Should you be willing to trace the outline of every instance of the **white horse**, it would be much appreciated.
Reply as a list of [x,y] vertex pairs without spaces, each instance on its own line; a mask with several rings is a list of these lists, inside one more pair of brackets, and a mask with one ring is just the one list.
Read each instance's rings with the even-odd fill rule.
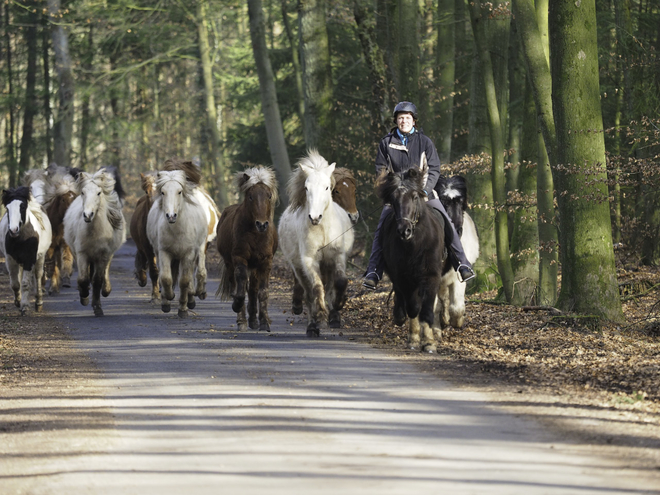
[[100,295],[107,297],[111,291],[109,276],[109,268],[114,254],[124,242],[126,237],[125,220],[122,211],[122,201],[117,190],[121,190],[116,178],[115,169],[102,168],[93,174],[81,172],[76,182],[79,194],[66,211],[64,218],[64,239],[74,253],[78,268],[78,287],[81,305],[89,305],[89,285],[92,281],[92,307],[96,316],[103,316]]
[[51,225],[45,212],[31,194],[28,187],[23,186],[15,189],[4,190],[2,194],[2,203],[6,209],[6,213],[0,221],[0,248],[4,254],[16,305],[24,316],[27,312],[29,292],[33,281],[35,289],[35,311],[41,311],[43,304],[42,283],[45,255],[51,243]]
[[321,329],[329,324],[333,327],[339,327],[341,323],[339,311],[345,303],[348,280],[345,273],[347,254],[352,248],[354,236],[350,219],[344,210],[332,200],[334,162],[331,166],[316,150],[310,150],[307,157],[300,160],[287,186],[290,203],[281,217],[278,230],[281,249],[297,280],[304,289],[304,297],[308,312],[307,336],[318,337]]
[[208,233],[208,223],[204,209],[195,196],[195,185],[186,179],[185,173],[181,170],[159,171],[156,180],[156,198],[149,212],[147,220],[147,236],[154,250],[158,260],[162,296],[161,309],[166,313],[170,311],[170,302],[175,297],[173,289],[178,282],[180,291],[178,317],[186,318],[189,310],[195,307],[195,290],[191,290],[191,283],[197,266],[196,285],[198,293],[206,293],[205,287],[207,275],[203,253]]
[[[474,264],[479,255],[479,240],[475,224],[466,210],[468,206],[467,193],[467,186],[465,180],[459,176],[442,177],[435,188],[461,240],[466,257],[470,263]],[[466,284],[459,281],[457,273],[453,268],[443,273],[435,306],[434,326],[446,327],[450,325],[455,328],[460,328],[464,325]]]

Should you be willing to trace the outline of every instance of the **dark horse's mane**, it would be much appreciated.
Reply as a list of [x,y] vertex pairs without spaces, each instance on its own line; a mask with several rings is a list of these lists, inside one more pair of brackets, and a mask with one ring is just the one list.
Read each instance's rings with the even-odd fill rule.
[[8,204],[17,199],[26,202],[30,199],[30,190],[28,186],[20,186],[14,189],[3,190],[2,195],[2,202],[4,206],[10,205]]
[[435,190],[438,194],[440,200],[443,204],[459,235],[459,237],[462,233],[463,223],[463,213],[468,209],[467,181],[461,176],[455,176],[447,177],[441,176],[435,186]]

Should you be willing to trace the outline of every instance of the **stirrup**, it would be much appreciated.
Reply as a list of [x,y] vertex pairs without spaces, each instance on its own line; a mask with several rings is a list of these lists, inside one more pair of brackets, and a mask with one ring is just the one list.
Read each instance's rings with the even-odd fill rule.
[[[476,275],[474,271],[470,266],[463,264],[459,264],[459,266],[456,270],[457,276],[459,280],[459,282],[464,283],[476,277]],[[465,278],[463,276],[461,272],[461,268],[465,268],[469,271],[470,275]]]

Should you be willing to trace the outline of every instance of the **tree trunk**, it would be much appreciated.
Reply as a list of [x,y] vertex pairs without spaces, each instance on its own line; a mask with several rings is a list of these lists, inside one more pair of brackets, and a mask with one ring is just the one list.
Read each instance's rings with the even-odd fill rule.
[[37,36],[38,38],[38,15],[33,2],[28,2],[28,12],[26,16],[27,22],[27,27],[24,31],[27,51],[27,66],[25,90],[25,97],[23,117],[23,128],[20,149],[20,156],[18,170],[19,176],[31,167],[32,151],[34,147],[33,139],[34,119],[37,112],[37,102],[35,97],[36,91],[36,81],[38,49]]
[[357,27],[357,32],[369,72],[369,77],[372,89],[372,97],[370,105],[371,121],[371,132],[372,138],[376,142],[387,132],[391,117],[390,111],[386,103],[387,99],[386,84],[386,68],[382,51],[376,40],[376,19],[374,13],[371,9],[371,2],[364,0],[353,0],[353,12]]
[[[80,141],[79,166],[82,170],[86,170],[88,161],[87,149],[91,123],[90,114],[90,103],[91,97],[90,92],[90,88],[86,88],[82,96],[81,110]],[[84,72],[81,78],[87,82],[93,68],[94,46],[93,40],[94,32],[94,25],[90,24],[87,36],[87,45],[83,62],[83,68]]]
[[[397,38],[396,39],[397,27],[396,17],[397,11],[397,4],[398,0],[376,0],[376,34],[377,42],[383,54],[386,67],[386,89],[387,95],[386,104],[389,109],[393,109],[399,100],[398,61]],[[392,123],[388,118],[387,123]]]
[[74,104],[74,81],[68,43],[68,36],[63,26],[60,0],[48,0],[48,9],[50,17],[52,42],[55,58],[55,66],[58,76],[58,84],[59,106],[54,129],[54,161],[61,166],[70,166],[72,136],[73,130]]
[[207,178],[212,181],[209,188],[214,195],[218,205],[221,210],[230,204],[225,178],[224,164],[219,162],[220,150],[220,137],[217,125],[217,113],[215,101],[212,68],[212,63],[210,59],[210,50],[206,20],[206,0],[198,0],[196,21],[198,30],[198,38],[204,85],[204,91],[206,107],[207,127],[210,133],[211,147],[210,171],[207,166]]
[[552,2],[549,9],[549,24],[554,117],[556,125],[559,163],[554,174],[560,217],[560,237],[562,269],[562,281],[558,304],[561,309],[599,316],[612,320],[622,320],[622,315],[613,250],[605,166],[605,151],[599,89],[595,0],[583,0],[579,2]]
[[288,200],[285,187],[291,175],[291,168],[282,125],[273,74],[265,38],[264,19],[261,0],[248,0],[248,11],[250,22],[250,32],[253,51],[259,79],[262,107],[265,122],[267,138],[272,161],[280,184],[279,190],[282,204],[287,206]]
[[438,0],[437,17],[436,76],[437,99],[435,123],[437,137],[436,142],[439,156],[441,163],[449,163],[451,159],[451,152],[453,132],[453,114],[455,83],[456,49],[455,0]]
[[[15,115],[14,110],[15,104],[8,105],[7,116],[8,125],[6,128],[6,160],[7,166],[9,187],[15,187],[18,183],[17,163],[16,159],[15,140]],[[13,75],[12,54],[11,39],[9,30],[10,28],[10,17],[9,2],[6,2],[4,12],[4,32],[6,55],[7,79],[6,90],[7,98],[11,103],[14,99],[13,84]]]
[[305,117],[303,125],[305,141],[308,148],[317,148],[321,154],[326,154],[330,151],[329,140],[333,130],[331,113],[333,92],[328,37],[326,23],[326,11],[325,0],[299,0],[298,5],[299,19],[299,46],[300,50],[305,107]]
[[43,74],[43,92],[44,98],[43,102],[44,108],[45,133],[47,162],[49,165],[53,160],[52,135],[51,120],[50,85],[50,58],[49,49],[50,35],[48,27],[48,17],[42,14],[42,52]]
[[290,46],[292,62],[298,97],[297,110],[301,125],[304,121],[304,96],[302,80],[302,75],[298,45],[293,34],[288,17],[287,4],[287,0],[280,0],[281,4],[281,9],[284,27]]
[[498,105],[498,94],[495,82],[493,67],[486,39],[482,4],[478,0],[470,4],[470,16],[478,54],[481,62],[488,110],[489,128],[492,150],[492,160],[491,173],[494,205],[495,209],[495,232],[497,252],[497,263],[506,300],[511,302],[513,290],[513,274],[510,256],[506,204],[505,175],[504,170],[504,145],[501,120]]
[[[418,34],[420,30],[419,8],[419,4],[418,0],[398,0],[398,51],[399,73],[399,93],[403,101],[410,101],[419,104],[419,73],[420,43]],[[430,119],[431,115],[421,116]]]

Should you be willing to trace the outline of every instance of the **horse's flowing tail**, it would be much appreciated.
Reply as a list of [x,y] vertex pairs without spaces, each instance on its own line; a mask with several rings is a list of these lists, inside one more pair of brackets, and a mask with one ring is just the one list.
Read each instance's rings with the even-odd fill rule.
[[234,289],[233,285],[233,273],[230,273],[222,257],[220,257],[219,270],[220,284],[215,294],[217,298],[219,296],[221,300],[226,301],[231,300]]

